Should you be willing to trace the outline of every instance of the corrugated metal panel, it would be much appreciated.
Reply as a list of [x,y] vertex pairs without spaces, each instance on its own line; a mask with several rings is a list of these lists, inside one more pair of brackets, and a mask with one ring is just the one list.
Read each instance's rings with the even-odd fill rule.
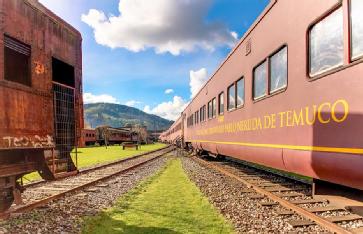
[[23,54],[27,56],[30,56],[31,52],[31,47],[25,44],[20,42],[17,40],[5,35],[4,39],[4,43],[6,47],[11,49],[19,53]]

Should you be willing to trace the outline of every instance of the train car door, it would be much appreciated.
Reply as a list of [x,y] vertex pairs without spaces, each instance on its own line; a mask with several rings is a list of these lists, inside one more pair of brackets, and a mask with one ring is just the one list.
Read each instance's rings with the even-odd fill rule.
[[75,107],[75,75],[74,67],[54,58],[52,60],[53,92],[54,114],[54,139],[56,146],[56,169],[55,173],[65,173],[75,171],[76,169],[71,157],[71,152],[76,146],[76,130]]

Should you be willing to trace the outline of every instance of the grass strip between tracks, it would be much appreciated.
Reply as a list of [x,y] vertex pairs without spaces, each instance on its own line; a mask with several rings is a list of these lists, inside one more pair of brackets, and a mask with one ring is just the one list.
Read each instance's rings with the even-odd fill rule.
[[205,233],[211,234],[216,233],[233,233],[232,225],[226,221],[223,217],[208,201],[194,184],[189,179],[183,170],[180,159],[174,159],[168,162],[167,166],[156,175],[141,184],[121,198],[114,207],[102,212],[98,216],[91,218],[86,218],[83,233],[131,233],[135,234],[140,233]]
[[[165,144],[157,143],[156,144],[142,145],[139,150],[126,148],[128,149],[122,150],[121,146],[107,146],[107,150],[105,146],[98,147],[94,147],[78,148],[78,168],[81,169],[89,167],[103,164],[135,156],[136,155],[148,152],[155,150],[160,149],[166,146]],[[41,179],[40,175],[36,172],[24,176],[23,179],[24,183],[35,181]],[[72,157],[75,162],[74,154]]]

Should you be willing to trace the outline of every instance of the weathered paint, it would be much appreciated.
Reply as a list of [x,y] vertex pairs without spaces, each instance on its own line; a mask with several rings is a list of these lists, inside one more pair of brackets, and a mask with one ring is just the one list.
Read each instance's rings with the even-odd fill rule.
[[[27,171],[21,171],[22,166],[27,161],[38,165],[30,167],[43,170],[43,175],[49,172],[48,168],[39,168],[46,166],[44,151],[55,146],[54,113],[52,73],[52,58],[56,58],[74,67],[75,71],[75,100],[76,134],[79,141],[83,124],[82,76],[82,39],[80,33],[42,5],[36,0],[0,0],[0,108],[0,158],[1,166],[5,168],[8,166],[14,168],[19,164],[18,177]],[[30,63],[31,79],[31,87],[5,80],[4,74],[4,34],[31,47],[31,59]],[[4,176],[0,169],[0,178]]]

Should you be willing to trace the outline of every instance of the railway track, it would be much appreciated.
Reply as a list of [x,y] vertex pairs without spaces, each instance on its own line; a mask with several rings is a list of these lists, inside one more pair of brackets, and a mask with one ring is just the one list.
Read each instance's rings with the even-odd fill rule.
[[103,183],[111,178],[128,172],[145,164],[155,160],[175,149],[172,147],[165,147],[167,148],[146,153],[130,158],[118,161],[113,163],[92,168],[81,171],[78,175],[60,180],[50,182],[44,181],[28,185],[27,190],[22,195],[24,204],[14,206],[4,213],[0,213],[0,219],[5,219],[10,218],[12,214],[23,213],[44,205],[52,201],[62,198],[69,194],[83,190],[91,192],[99,187],[99,188],[109,186]]
[[[87,173],[107,167],[132,160],[142,157],[149,154],[154,153],[170,148],[170,146],[167,146],[162,148],[147,152],[146,152],[133,156],[123,159],[114,161],[109,163],[102,164],[97,166],[87,168],[79,170],[78,176],[79,175]],[[32,187],[41,185],[42,184],[49,183],[49,181],[43,180],[38,180],[40,181],[31,182],[27,184],[24,185],[24,188],[27,189]]]
[[324,229],[333,233],[363,233],[362,226],[356,228],[349,224],[355,222],[363,222],[363,217],[352,213],[348,210],[344,208],[332,205],[329,200],[322,197],[318,199],[311,197],[311,185],[297,181],[293,181],[284,177],[266,172],[233,162],[207,161],[193,156],[193,160],[206,167],[233,179],[243,184],[246,189],[242,192],[248,195],[248,197],[256,201],[261,206],[274,208],[278,207],[277,214],[283,216],[288,220],[287,223],[293,228],[301,228],[313,225],[319,225]]

